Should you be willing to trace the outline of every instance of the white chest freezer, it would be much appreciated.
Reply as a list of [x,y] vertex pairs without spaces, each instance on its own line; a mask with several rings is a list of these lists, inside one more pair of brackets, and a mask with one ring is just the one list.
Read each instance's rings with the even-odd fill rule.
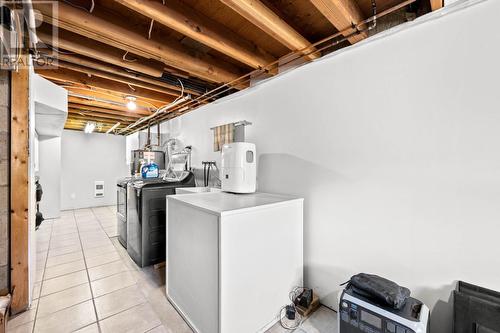
[[167,281],[166,290],[168,298],[195,331],[199,333],[252,333],[265,331],[275,323],[281,307],[289,302],[289,292],[296,286],[302,285],[303,275],[303,199],[265,193],[237,194],[219,192],[176,195],[167,197]]

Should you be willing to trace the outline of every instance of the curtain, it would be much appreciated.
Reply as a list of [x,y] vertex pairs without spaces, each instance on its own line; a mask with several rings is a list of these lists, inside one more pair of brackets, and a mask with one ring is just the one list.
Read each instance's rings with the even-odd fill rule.
[[234,142],[234,132],[235,128],[234,123],[230,123],[230,124],[221,125],[214,128],[214,151],[219,151],[221,150],[223,145],[226,144]]

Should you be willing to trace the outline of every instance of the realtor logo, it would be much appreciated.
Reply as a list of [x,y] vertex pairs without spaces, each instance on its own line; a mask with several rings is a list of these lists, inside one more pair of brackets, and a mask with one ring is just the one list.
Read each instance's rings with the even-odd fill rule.
[[[32,2],[16,1],[2,1],[0,4],[0,70],[15,70],[28,65],[25,61],[22,55],[29,51],[35,68],[51,69],[57,69],[57,63],[56,54],[57,46],[58,30],[56,25],[51,25],[47,23],[57,19],[58,15],[58,5],[57,1],[37,1],[36,6],[44,6],[44,14],[32,6]],[[43,40],[38,36],[43,34]]]

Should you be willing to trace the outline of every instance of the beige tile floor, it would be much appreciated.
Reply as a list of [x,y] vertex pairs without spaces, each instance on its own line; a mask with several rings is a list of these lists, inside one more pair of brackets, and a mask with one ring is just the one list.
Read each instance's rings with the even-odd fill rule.
[[[37,267],[34,291],[34,300],[29,310],[10,319],[8,323],[7,332],[85,332],[89,333],[98,332],[148,332],[191,333],[191,330],[165,297],[165,274],[164,269],[155,270],[154,267],[138,268],[117,240],[116,211],[114,207],[99,207],[95,208],[64,211],[59,219],[45,221],[37,232]],[[323,307],[294,331],[308,333],[336,332],[335,313]],[[281,333],[286,331],[277,324],[268,331],[274,333]]]

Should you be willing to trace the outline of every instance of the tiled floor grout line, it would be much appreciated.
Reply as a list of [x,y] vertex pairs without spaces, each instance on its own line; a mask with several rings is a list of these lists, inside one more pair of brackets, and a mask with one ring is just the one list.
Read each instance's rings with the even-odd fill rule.
[[52,238],[52,234],[54,225],[54,220],[53,220],[50,225],[50,232],[48,246],[46,253],[45,265],[44,263],[42,278],[40,282],[40,291],[38,297],[36,301],[37,303],[37,307],[35,312],[34,321],[33,319],[32,333],[34,333],[35,329],[36,322],[38,314],[39,307],[42,290],[44,282],[44,278],[46,271],[45,271],[48,258],[48,254],[50,250],[50,246]]
[[[76,285],[66,288],[50,293],[39,297],[40,298],[50,296],[60,292],[66,291],[70,289],[84,285],[86,283],[83,283]],[[67,275],[71,274],[76,273],[82,272],[84,270],[80,270],[78,271],[66,274]],[[60,276],[61,277],[65,275]],[[47,281],[49,280],[44,280]],[[56,312],[58,312],[57,310]]]
[[[82,251],[84,264],[92,299],[96,321],[82,327],[78,328],[78,330],[92,326],[95,322],[99,331],[102,332],[100,324],[100,319],[97,313],[97,308],[95,303],[95,299],[130,287],[137,287],[137,281],[138,277],[134,275],[134,269],[124,262],[126,259],[109,234],[105,230],[93,209],[91,209],[91,213],[100,226],[96,229],[105,234],[107,239],[111,242],[111,246],[118,254],[119,259],[89,268],[87,262],[86,251],[84,247],[82,235],[83,231],[80,230],[80,224],[76,215],[75,210],[71,210],[78,236],[78,240]],[[93,282],[108,278],[122,273],[127,273],[132,274],[135,283],[103,294],[95,297],[91,284]],[[53,233],[56,226],[52,223],[50,227],[48,246],[46,253],[45,263],[43,269],[44,269],[40,283],[40,295],[37,300],[38,304],[40,299],[61,292],[84,285],[84,283],[73,286],[45,295],[41,296],[43,284],[47,281],[70,274],[80,272],[84,269],[73,272],[63,274],[49,279],[45,279],[46,275],[46,267],[49,256],[50,250],[54,250],[50,246],[54,239]],[[89,269],[107,265],[118,262],[121,262],[126,270],[90,281]],[[146,304],[152,306],[145,294],[143,292],[139,293],[144,297],[143,302],[127,308],[102,318],[104,320],[134,308]],[[83,303],[88,302],[89,299],[85,300],[60,309],[54,312],[48,313],[40,318],[40,319],[61,311]],[[32,332],[34,332],[39,309],[37,305],[36,313],[33,322]],[[72,263],[83,259],[77,259],[77,260],[52,266],[53,267]],[[161,324],[144,332],[151,331],[164,325]],[[68,254],[78,252],[78,251],[67,253]],[[94,255],[99,257],[99,254]],[[58,256],[54,256],[50,258],[53,258]]]
[[[98,331],[100,333],[101,333],[101,327],[100,329],[99,319],[95,303],[94,295],[91,283],[89,274],[86,260],[85,255],[85,253],[83,253],[83,258],[86,269],[86,272],[88,280],[92,301],[93,306],[97,325]],[[78,236],[80,241],[80,245],[82,248],[82,252],[84,251],[83,249],[83,245],[80,234],[80,230],[76,217],[74,209],[73,211],[73,215],[75,219],[76,225],[76,227],[78,231]],[[91,210],[93,216],[95,217],[95,213]]]
[[[44,272],[41,283],[47,281],[70,274],[76,273],[81,271],[86,270],[89,281],[88,283],[91,290],[92,299],[94,299],[92,290],[90,284],[90,282],[98,281],[99,280],[119,274],[123,272],[116,273],[108,276],[90,281],[90,278],[88,274],[88,268],[68,273],[49,279],[44,279],[45,273],[45,266],[44,268]],[[87,284],[83,283],[60,290],[42,296],[40,295],[37,300],[38,302],[40,298],[45,297],[77,287]],[[56,311],[46,315],[48,316],[61,311],[86,302],[90,299],[87,300],[67,306]],[[100,265],[95,266],[91,268],[102,266],[118,261],[122,262],[122,258],[120,255],[120,259],[107,263]],[[51,230],[49,240],[49,249],[47,250],[47,254],[50,250],[50,242],[52,235],[52,229],[53,225],[51,225]],[[83,253],[83,245],[80,238],[80,245],[82,248],[80,251]],[[38,306],[35,317],[35,321],[38,316]],[[129,286],[118,289],[114,291],[117,291],[126,288],[131,286]],[[90,323],[92,324],[87,325],[81,328],[87,327],[95,323]],[[96,314],[96,324],[98,320],[97,313]],[[106,293],[98,297],[106,295],[110,293]],[[77,225],[76,227],[78,231],[79,230]],[[82,260],[81,258],[77,260]],[[76,217],[73,218],[76,220]],[[79,231],[76,232],[79,234]],[[45,259],[48,260],[48,257]],[[63,263],[62,265],[67,263]],[[124,272],[130,271],[128,270]],[[105,318],[109,318],[109,316]],[[70,263],[72,262],[67,262]],[[33,328],[34,330],[34,325]],[[114,249],[114,245],[113,246]]]
[[[117,312],[107,316],[101,319],[104,320],[113,317],[124,312],[147,303],[149,304],[149,302],[145,299],[146,300],[142,303],[134,305],[128,308]],[[119,289],[119,290],[127,288],[127,287]],[[127,286],[130,287],[132,286]],[[100,319],[99,321],[101,321]],[[159,324],[158,326],[160,326]]]

